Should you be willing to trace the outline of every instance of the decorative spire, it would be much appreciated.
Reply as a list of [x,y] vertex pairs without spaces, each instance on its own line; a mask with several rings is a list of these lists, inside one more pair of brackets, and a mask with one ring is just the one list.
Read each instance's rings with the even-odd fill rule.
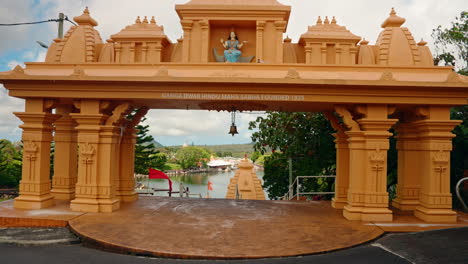
[[416,44],[419,46],[426,46],[428,43],[422,39],[421,40],[419,43]]
[[321,20],[321,16],[319,16],[317,21],[317,25],[322,25],[323,23],[322,18]]
[[330,24],[330,22],[328,16],[326,16],[324,23],[325,24]]
[[156,21],[154,16],[152,16],[150,23],[152,24],[156,24]]
[[82,15],[75,17],[74,16],[74,21],[79,25],[89,25],[93,26],[93,27],[98,25],[97,21],[93,19],[90,15],[90,13],[88,8],[87,6],[84,10]]
[[288,35],[284,40],[285,43],[291,43],[292,41],[292,40]]
[[137,18],[135,22],[137,24],[141,24],[141,21],[140,16],[137,16]]
[[148,24],[149,23],[147,17],[148,16],[145,16],[143,22],[143,24]]
[[332,24],[336,25],[337,23],[337,21],[334,15],[333,18],[331,22],[331,24]]
[[398,16],[394,8],[393,7],[390,13],[390,17],[386,19],[382,25],[381,26],[382,28],[393,27],[399,27],[405,23],[406,21],[406,19]]
[[364,45],[362,46],[367,45],[369,44],[369,40],[368,42],[365,38],[360,42],[360,45]]

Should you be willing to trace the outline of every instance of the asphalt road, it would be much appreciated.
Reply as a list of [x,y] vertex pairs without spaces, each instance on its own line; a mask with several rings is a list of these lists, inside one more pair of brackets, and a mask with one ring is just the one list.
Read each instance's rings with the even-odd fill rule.
[[[53,263],[70,264],[97,263],[104,264],[143,263],[167,264],[224,263],[251,263],[255,264],[312,263],[374,263],[383,264],[390,263],[394,264],[401,263],[422,263],[426,264],[439,263],[447,264],[468,263],[468,228],[453,229],[415,233],[387,235],[371,243],[353,248],[325,254],[290,258],[250,260],[186,260],[150,258],[104,252],[85,247],[76,240],[70,238],[69,234],[63,230],[51,229],[44,230],[34,229],[13,230],[9,229],[0,229],[0,263],[49,264]],[[54,233],[47,238],[46,232]],[[15,238],[14,240],[8,238],[8,234]],[[42,241],[35,244],[30,241]],[[39,232],[42,239],[37,239]],[[64,236],[68,241],[61,240]],[[23,231],[23,235],[18,234]],[[47,245],[47,241],[52,242]],[[25,243],[20,241],[29,241]]]

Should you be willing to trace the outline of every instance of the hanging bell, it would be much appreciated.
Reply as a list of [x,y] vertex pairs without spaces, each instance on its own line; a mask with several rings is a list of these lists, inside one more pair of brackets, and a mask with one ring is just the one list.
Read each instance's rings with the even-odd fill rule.
[[230,130],[228,134],[231,134],[233,137],[235,134],[239,134],[237,130],[237,127],[233,122],[230,128]]

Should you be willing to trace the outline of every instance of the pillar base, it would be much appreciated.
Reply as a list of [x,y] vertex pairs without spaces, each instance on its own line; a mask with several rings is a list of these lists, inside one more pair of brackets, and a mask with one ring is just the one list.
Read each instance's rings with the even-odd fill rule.
[[342,209],[347,205],[347,201],[346,199],[334,198],[333,198],[331,203],[333,208],[338,209]]
[[53,196],[49,194],[44,194],[46,195],[37,196],[25,195],[21,195],[14,200],[14,208],[20,209],[31,210],[47,208],[55,205],[54,197]]
[[121,202],[132,202],[137,201],[139,197],[137,192],[132,191],[128,191],[130,192],[120,192],[120,194],[118,196]]
[[75,190],[59,189],[53,189],[51,192],[51,193],[57,201],[58,200],[67,200],[69,201],[75,199]]
[[418,206],[414,212],[414,215],[418,218],[426,222],[433,223],[456,223],[457,221],[457,213],[450,209],[435,209],[427,208],[422,206]]
[[82,198],[78,198],[70,202],[70,207],[72,211],[81,212],[86,212],[97,213],[101,212],[108,213],[116,211],[120,208],[120,200],[116,199],[94,199]]
[[348,205],[344,207],[343,216],[347,219],[353,221],[368,221],[389,222],[393,221],[392,211],[387,208],[379,208],[357,207],[353,207]]
[[392,206],[402,211],[413,211],[419,206],[419,202],[418,200],[414,200],[402,199],[397,198],[392,201]]

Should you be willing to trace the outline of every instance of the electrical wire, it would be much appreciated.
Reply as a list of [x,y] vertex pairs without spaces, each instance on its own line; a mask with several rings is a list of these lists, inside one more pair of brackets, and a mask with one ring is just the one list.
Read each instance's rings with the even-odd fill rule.
[[11,26],[28,25],[32,25],[45,23],[54,22],[67,21],[75,25],[76,27],[76,24],[72,21],[68,19],[68,17],[63,18],[65,19],[52,19],[41,21],[33,22],[15,23],[11,23],[7,24],[1,23],[0,26]]

